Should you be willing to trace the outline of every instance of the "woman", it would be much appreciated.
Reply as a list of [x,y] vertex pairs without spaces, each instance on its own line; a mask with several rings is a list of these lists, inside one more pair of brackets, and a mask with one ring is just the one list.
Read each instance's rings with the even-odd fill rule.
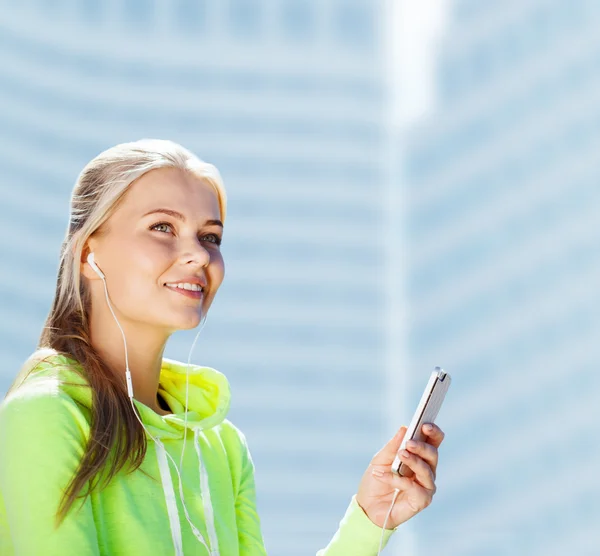
[[[224,264],[220,249],[226,212],[226,195],[218,170],[171,141],[143,140],[114,146],[99,155],[84,168],[73,191],[69,226],[63,243],[55,297],[36,352],[25,363],[0,407],[0,555],[97,555],[188,554],[233,556],[266,554],[255,502],[254,465],[243,433],[226,418],[231,394],[226,376],[211,368],[180,363],[163,357],[166,342],[174,331],[197,327],[206,315],[224,277]],[[411,479],[392,476],[390,467],[405,432],[405,426],[374,456],[330,544],[317,555],[373,555],[398,526],[428,506],[435,491],[435,476],[442,431],[435,425],[425,432],[429,441],[410,447],[405,461],[417,474]]]

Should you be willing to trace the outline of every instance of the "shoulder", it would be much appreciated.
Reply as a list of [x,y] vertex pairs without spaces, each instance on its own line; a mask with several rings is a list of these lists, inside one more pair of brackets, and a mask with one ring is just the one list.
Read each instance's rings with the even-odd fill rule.
[[248,449],[246,435],[232,422],[229,419],[225,418],[219,426],[220,435],[225,443],[235,447],[238,451],[245,451]]
[[87,385],[83,369],[77,360],[67,355],[50,348],[42,348],[37,350],[24,362],[9,389],[9,393],[19,388],[29,381],[43,377],[52,378],[62,383],[74,382],[81,386]]
[[233,423],[228,419],[224,419],[218,427],[218,433],[229,459],[230,463],[235,467],[243,469],[249,467],[254,468],[253,460],[248,445],[246,435]]
[[0,406],[0,429],[6,432],[7,428],[15,432],[28,432],[29,435],[33,434],[32,425],[35,430],[50,434],[52,429],[59,427],[78,427],[86,434],[89,430],[89,408],[91,404],[91,392],[75,361],[56,353],[46,353],[42,350],[38,350],[24,364]]

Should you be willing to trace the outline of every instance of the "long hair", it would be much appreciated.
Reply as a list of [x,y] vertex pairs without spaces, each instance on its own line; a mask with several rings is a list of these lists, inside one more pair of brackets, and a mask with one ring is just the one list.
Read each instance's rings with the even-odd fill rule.
[[[77,498],[86,499],[95,488],[104,488],[117,473],[129,463],[131,472],[139,468],[145,456],[147,447],[144,431],[129,400],[124,381],[117,378],[109,369],[91,345],[88,316],[91,300],[87,281],[81,279],[80,264],[85,243],[91,235],[100,236],[104,233],[103,225],[114,212],[133,182],[151,170],[162,168],[174,168],[189,172],[211,184],[218,195],[221,219],[225,221],[227,198],[220,174],[213,165],[203,162],[190,151],[178,144],[167,140],[143,139],[138,141],[120,144],[106,150],[89,162],[80,173],[72,193],[69,224],[60,252],[60,261],[54,299],[38,343],[37,353],[43,356],[50,352],[63,354],[74,359],[81,365],[92,394],[91,431],[81,460],[59,503],[56,515],[56,527],[62,522]],[[12,387],[16,387],[41,359],[34,354],[24,365]]]

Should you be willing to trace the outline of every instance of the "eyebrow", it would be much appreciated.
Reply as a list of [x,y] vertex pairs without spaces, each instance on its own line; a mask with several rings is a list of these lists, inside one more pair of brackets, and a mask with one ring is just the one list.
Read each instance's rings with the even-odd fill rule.
[[[143,215],[145,217],[152,214],[157,213],[163,213],[171,216],[183,222],[187,221],[186,220],[185,216],[181,213],[177,211],[171,209],[165,208],[158,208],[150,211]],[[223,224],[220,220],[216,219],[210,219],[205,222],[205,225],[215,225],[219,226],[223,228]]]

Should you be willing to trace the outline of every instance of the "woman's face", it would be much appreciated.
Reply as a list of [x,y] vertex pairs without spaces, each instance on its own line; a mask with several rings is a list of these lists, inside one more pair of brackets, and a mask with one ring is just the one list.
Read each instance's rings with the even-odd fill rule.
[[[108,292],[115,313],[134,323],[163,328],[169,334],[176,330],[195,328],[208,310],[224,276],[224,262],[219,248],[223,233],[217,194],[212,185],[196,176],[173,168],[151,170],[132,184],[116,210],[104,225],[106,232],[90,237],[87,244],[94,253],[95,261],[105,275]],[[164,284],[191,281],[194,277],[206,285],[199,299],[185,294]],[[93,292],[92,311],[96,302],[106,303],[103,283],[96,279],[96,288]],[[82,271],[87,278],[98,279],[88,264],[83,264]],[[173,213],[155,212],[164,209]]]

